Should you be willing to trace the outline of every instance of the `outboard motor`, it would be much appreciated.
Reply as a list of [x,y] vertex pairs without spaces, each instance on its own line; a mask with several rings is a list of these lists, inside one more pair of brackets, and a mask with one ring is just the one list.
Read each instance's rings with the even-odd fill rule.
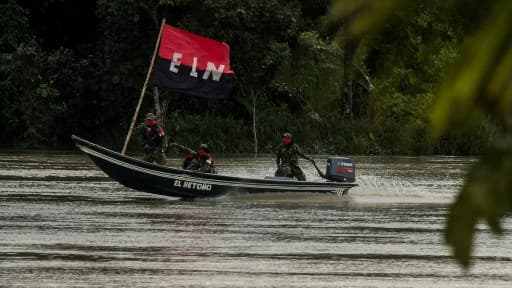
[[334,181],[347,182],[355,182],[355,164],[353,160],[345,157],[340,157],[332,156],[327,159],[326,174],[326,178]]

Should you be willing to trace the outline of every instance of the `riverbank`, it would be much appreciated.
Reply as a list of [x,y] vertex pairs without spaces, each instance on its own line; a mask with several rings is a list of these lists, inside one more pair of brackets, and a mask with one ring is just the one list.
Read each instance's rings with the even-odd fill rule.
[[[494,137],[495,128],[485,122],[475,128],[464,133],[457,134],[453,133],[444,135],[437,139],[431,137],[427,124],[421,122],[405,123],[386,122],[379,125],[369,120],[356,120],[348,122],[337,116],[329,116],[313,119],[309,116],[285,113],[267,117],[263,123],[257,121],[258,153],[271,154],[279,143],[281,134],[287,130],[293,134],[296,143],[300,145],[307,154],[354,155],[406,155],[410,156],[427,155],[478,155]],[[175,137],[177,142],[192,148],[207,142],[215,154],[254,154],[255,148],[252,124],[242,120],[217,116],[201,116],[176,113],[170,116],[166,123],[167,134]],[[116,131],[102,130],[77,135],[113,150],[120,150],[127,132],[121,129]],[[59,144],[48,146],[43,145],[35,146],[41,149],[33,149],[31,145],[22,143],[8,146],[0,146],[0,151],[11,151],[21,149],[25,151],[58,150],[74,150],[70,134],[69,139]],[[133,134],[129,147],[129,153],[141,153],[141,137]]]

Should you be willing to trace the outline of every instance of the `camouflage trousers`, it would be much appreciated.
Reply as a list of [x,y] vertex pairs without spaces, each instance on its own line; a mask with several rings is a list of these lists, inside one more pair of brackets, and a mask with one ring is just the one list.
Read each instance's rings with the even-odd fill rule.
[[295,178],[298,180],[305,181],[306,177],[304,173],[300,167],[296,165],[290,164],[282,164],[275,173],[275,176],[280,177],[284,177]]
[[165,154],[161,148],[155,148],[151,149],[145,149],[144,152],[144,161],[153,163],[154,162],[155,162],[161,165],[166,165],[166,159]]
[[214,168],[213,163],[209,163],[205,161],[202,161],[197,158],[194,158],[185,166],[185,160],[183,166],[184,166],[186,167],[184,169],[188,170],[192,170],[205,173],[211,173],[216,174],[216,172]]

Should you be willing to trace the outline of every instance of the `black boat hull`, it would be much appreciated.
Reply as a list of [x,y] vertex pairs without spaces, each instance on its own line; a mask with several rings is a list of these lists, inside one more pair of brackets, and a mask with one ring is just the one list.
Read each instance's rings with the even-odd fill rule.
[[304,193],[329,193],[344,194],[351,188],[358,185],[354,183],[334,182],[329,181],[325,182],[299,181],[293,180],[260,179],[244,178],[189,171],[151,163],[123,155],[73,135],[72,138],[75,142],[78,149],[87,154],[97,166],[111,178],[125,186],[133,189],[149,193],[173,197],[189,198],[208,197],[217,197],[225,194],[250,193],[279,193],[283,192]]

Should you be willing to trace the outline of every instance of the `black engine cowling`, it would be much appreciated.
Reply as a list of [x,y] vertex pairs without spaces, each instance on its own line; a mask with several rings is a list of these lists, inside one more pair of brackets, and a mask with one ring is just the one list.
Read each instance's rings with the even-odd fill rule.
[[355,163],[351,158],[343,157],[332,156],[327,159],[326,174],[327,178],[334,181],[347,182],[355,182]]

